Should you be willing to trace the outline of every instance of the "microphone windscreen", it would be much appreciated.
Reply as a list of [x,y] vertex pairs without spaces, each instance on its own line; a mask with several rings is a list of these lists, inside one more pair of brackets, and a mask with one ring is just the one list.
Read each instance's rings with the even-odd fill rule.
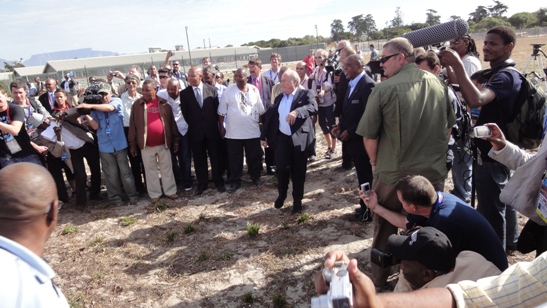
[[412,44],[414,48],[418,47],[431,45],[443,42],[460,37],[468,33],[469,27],[467,21],[460,19],[457,19],[444,23],[420,29],[403,34],[402,37],[407,38]]

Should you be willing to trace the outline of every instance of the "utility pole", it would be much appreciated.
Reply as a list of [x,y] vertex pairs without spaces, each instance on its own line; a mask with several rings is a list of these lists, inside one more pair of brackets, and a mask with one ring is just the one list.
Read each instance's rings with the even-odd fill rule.
[[188,26],[185,26],[186,34],[187,43],[188,47],[190,62],[190,67],[192,67],[191,49],[189,44],[188,33]]
[[315,25],[316,35],[316,47],[319,48],[318,43],[318,29],[317,25]]

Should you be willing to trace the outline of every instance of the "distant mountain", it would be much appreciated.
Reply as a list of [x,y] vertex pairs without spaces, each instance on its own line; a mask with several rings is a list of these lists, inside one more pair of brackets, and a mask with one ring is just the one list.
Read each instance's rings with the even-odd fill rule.
[[110,56],[114,56],[118,55],[118,53],[107,51],[95,51],[90,48],[81,49],[55,52],[32,55],[30,59],[22,62],[26,66],[35,66],[46,65],[47,61],[54,60],[59,60],[79,58],[88,58]]

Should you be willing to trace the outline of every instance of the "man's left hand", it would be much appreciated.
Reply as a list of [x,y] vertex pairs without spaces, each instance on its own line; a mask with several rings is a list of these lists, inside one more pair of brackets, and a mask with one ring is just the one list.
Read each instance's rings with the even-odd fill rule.
[[294,110],[288,114],[286,118],[286,120],[289,125],[293,125],[295,123],[296,119],[297,118],[299,114],[297,110]]

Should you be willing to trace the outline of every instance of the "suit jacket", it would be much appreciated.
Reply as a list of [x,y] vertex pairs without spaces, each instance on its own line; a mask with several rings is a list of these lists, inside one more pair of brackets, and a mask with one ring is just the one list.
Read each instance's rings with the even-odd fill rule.
[[376,83],[366,74],[364,74],[356,85],[350,96],[348,97],[350,88],[349,85],[349,80],[347,89],[343,96],[343,100],[341,106],[341,111],[339,125],[341,132],[348,130],[350,140],[361,139],[363,138],[355,133],[355,132],[363,114],[370,94]]
[[[294,124],[290,125],[291,131],[291,137],[295,148],[301,151],[308,151],[312,153],[315,143],[315,135],[314,126],[312,122],[311,116],[317,112],[318,106],[313,94],[307,90],[298,88],[294,95],[290,110],[297,110],[299,114]],[[275,97],[274,104],[269,111],[271,113],[269,117],[267,117],[262,130],[260,140],[267,140],[267,136],[275,133],[276,135],[279,128],[279,106],[283,97],[284,93],[283,93]]]
[[49,114],[53,114],[53,107],[52,109],[49,100],[49,94],[50,93],[46,92],[41,95],[40,95],[38,99],[42,105],[47,111]]
[[[275,84],[273,80],[261,74],[260,77],[261,79],[262,93],[261,97],[265,110],[267,110],[273,106],[272,99],[272,90]],[[249,84],[253,84],[252,79],[252,77],[248,77],[248,82]]]
[[350,80],[346,77],[344,72],[342,71],[340,75],[340,77],[339,82],[335,84],[335,92],[337,96],[337,99],[335,105],[334,116],[339,117],[342,113],[342,108],[344,101],[349,82]]
[[202,82],[203,88],[203,107],[200,107],[195,97],[193,86],[189,86],[180,92],[181,111],[188,124],[188,134],[190,142],[200,142],[206,137],[209,139],[216,139],[221,140],[220,136],[218,118],[218,112],[219,101],[216,88]]

